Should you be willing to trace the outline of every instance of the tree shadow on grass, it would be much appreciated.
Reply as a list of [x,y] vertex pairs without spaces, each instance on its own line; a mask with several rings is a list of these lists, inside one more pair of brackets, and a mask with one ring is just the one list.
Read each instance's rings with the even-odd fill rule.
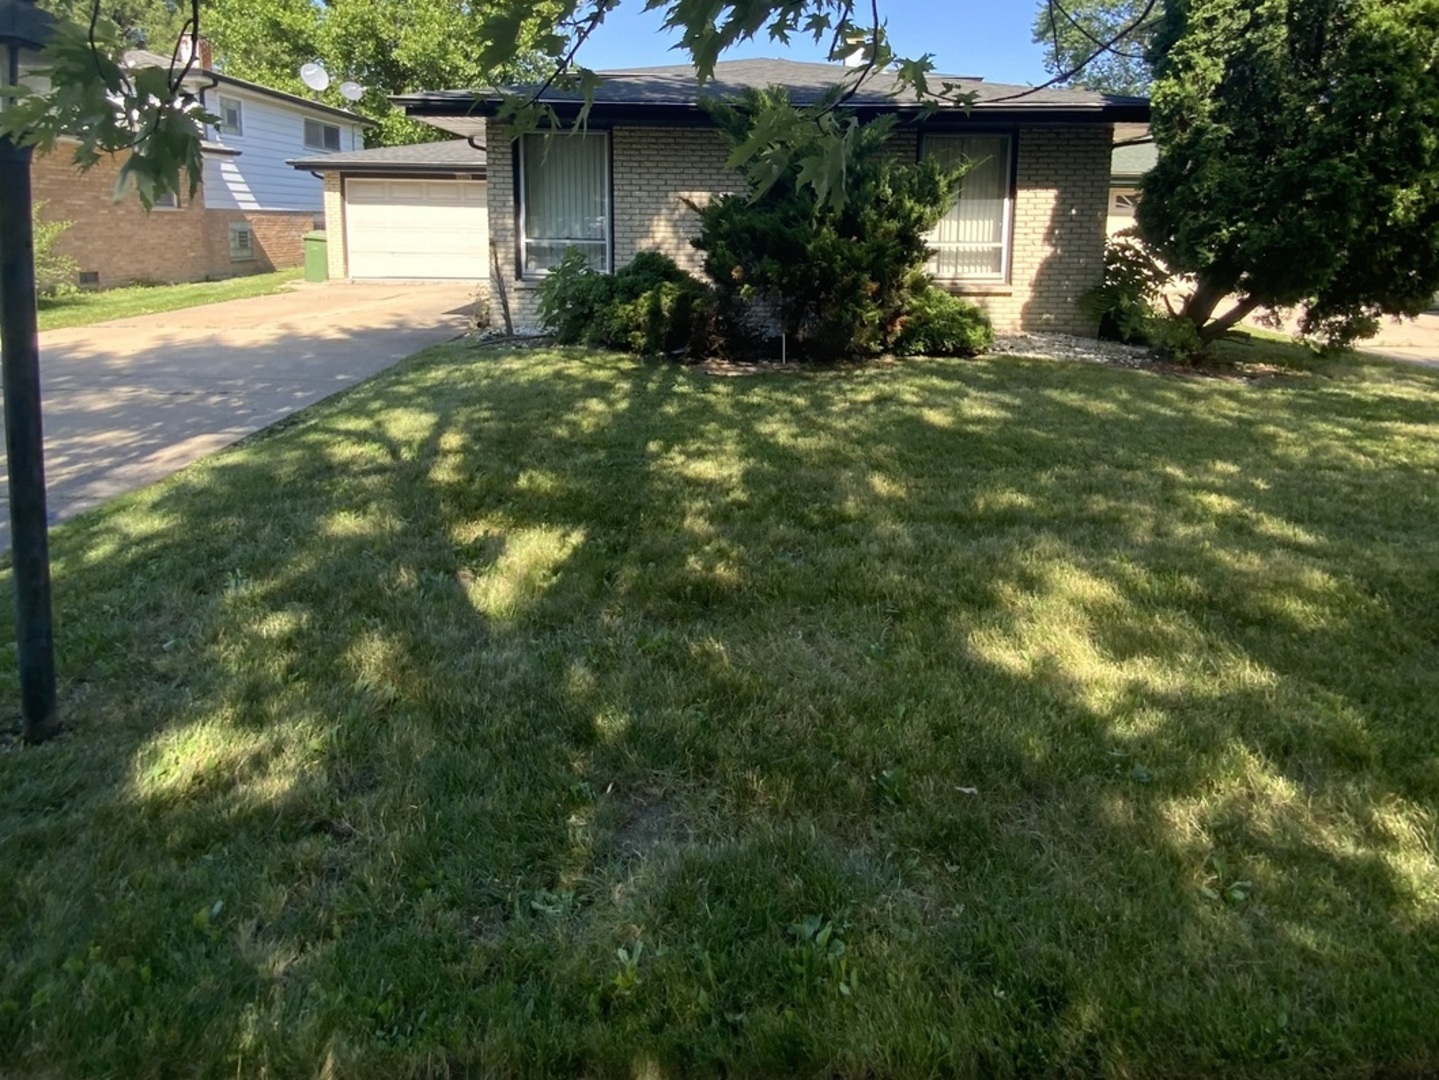
[[1433,1062],[1433,815],[1438,786],[1431,686],[1435,560],[1422,480],[1434,446],[1395,427],[1424,424],[1433,382],[1201,388],[1151,376],[1020,362],[925,365],[734,381],[577,353],[501,356],[451,346],[56,535],[56,589],[68,739],[2,760],[5,862],[21,869],[0,891],[10,966],[0,978],[0,1030],[21,1064],[148,1076],[175,1068],[368,1075],[454,1070],[628,1073],[646,1063],[687,1072],[1055,1074],[1068,1071],[1307,1073]]

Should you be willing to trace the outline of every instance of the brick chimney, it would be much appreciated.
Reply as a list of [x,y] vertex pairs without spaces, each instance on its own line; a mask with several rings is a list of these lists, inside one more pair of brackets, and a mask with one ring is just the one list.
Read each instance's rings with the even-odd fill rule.
[[188,62],[193,56],[195,67],[208,71],[213,69],[212,47],[210,41],[202,35],[192,35],[188,36],[182,47],[181,54],[181,62]]

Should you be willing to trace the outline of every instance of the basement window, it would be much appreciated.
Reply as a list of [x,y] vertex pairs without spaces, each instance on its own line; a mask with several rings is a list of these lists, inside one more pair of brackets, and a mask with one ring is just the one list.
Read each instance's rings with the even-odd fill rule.
[[80,287],[84,287],[95,288],[100,286],[100,271],[89,270],[78,272],[78,283]]
[[234,222],[229,225],[229,249],[231,261],[248,261],[255,259],[253,232],[249,223]]

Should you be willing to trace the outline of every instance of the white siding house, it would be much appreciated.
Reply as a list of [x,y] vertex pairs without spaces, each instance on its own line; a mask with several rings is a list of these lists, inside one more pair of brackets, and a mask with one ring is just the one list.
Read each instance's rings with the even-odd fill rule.
[[207,132],[210,141],[236,154],[206,154],[204,180],[206,206],[213,209],[253,211],[301,211],[317,214],[323,211],[323,182],[317,177],[291,168],[286,162],[297,157],[364,149],[364,121],[357,116],[268,89],[258,90],[221,76],[219,85],[203,90],[205,110],[222,119]]

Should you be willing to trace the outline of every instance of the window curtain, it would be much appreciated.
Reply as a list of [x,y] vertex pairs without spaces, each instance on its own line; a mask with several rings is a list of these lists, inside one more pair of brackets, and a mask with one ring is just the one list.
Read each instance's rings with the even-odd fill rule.
[[937,279],[1003,280],[1006,269],[1006,239],[1010,188],[1009,175],[1010,141],[1007,136],[925,136],[925,154],[948,168],[972,162],[974,167],[962,178],[960,196],[928,239],[935,252],[926,269]]
[[524,271],[541,272],[556,266],[571,246],[580,251],[595,270],[608,270],[607,137],[603,132],[524,136],[522,148],[523,163]]

